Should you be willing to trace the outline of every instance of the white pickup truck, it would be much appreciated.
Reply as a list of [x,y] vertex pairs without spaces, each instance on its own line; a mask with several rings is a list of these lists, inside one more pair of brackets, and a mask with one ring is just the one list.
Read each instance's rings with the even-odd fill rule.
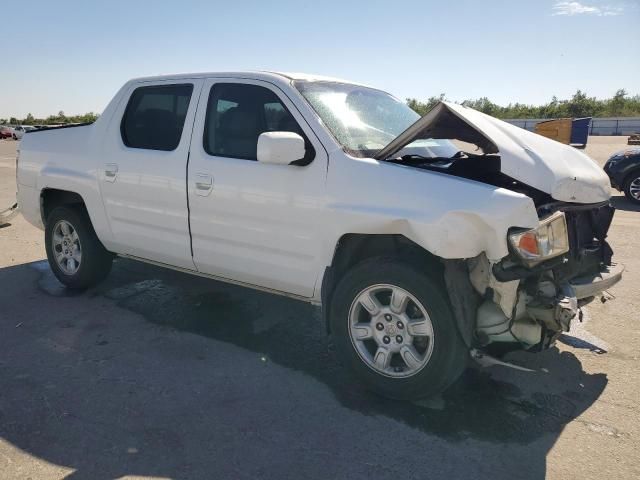
[[458,377],[470,357],[499,344],[536,351],[547,348],[567,329],[581,306],[621,279],[622,267],[612,263],[612,251],[605,239],[612,218],[609,179],[584,153],[459,105],[441,102],[422,118],[395,97],[376,89],[339,80],[295,74],[245,72],[177,75],[136,79],[125,84],[94,124],[32,132],[21,141],[17,163],[18,202],[25,219],[45,231],[46,250],[53,273],[69,288],[87,288],[106,278],[115,254],[322,305],[327,328],[346,364],[375,391],[396,398],[420,398],[440,392]]

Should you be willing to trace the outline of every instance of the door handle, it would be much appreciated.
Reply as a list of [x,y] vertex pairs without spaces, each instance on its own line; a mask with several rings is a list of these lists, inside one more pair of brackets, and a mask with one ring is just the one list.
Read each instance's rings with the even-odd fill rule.
[[197,173],[194,175],[195,179],[195,194],[202,196],[207,196],[211,193],[213,186],[213,178],[211,175],[202,173]]
[[109,182],[114,182],[116,178],[118,170],[118,165],[114,163],[109,163],[105,164],[105,170],[104,172],[105,176],[105,180]]

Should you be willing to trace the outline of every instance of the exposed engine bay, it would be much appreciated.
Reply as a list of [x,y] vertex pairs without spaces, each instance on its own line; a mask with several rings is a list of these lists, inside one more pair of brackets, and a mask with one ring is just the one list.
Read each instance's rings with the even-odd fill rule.
[[[454,175],[521,192],[534,199],[536,206],[553,201],[587,204],[609,201],[610,193],[610,183],[603,171],[588,157],[574,148],[554,141],[463,106],[441,101],[427,114],[375,154],[376,159]],[[456,146],[452,149],[429,149],[428,141]]]
[[406,155],[398,159],[388,160],[389,162],[441,173],[477,181],[498,187],[505,188],[528,196],[533,199],[535,205],[539,206],[546,202],[554,201],[549,195],[514,179],[501,172],[501,157],[497,154],[477,154],[460,151],[453,157],[436,157],[428,158],[410,155]]

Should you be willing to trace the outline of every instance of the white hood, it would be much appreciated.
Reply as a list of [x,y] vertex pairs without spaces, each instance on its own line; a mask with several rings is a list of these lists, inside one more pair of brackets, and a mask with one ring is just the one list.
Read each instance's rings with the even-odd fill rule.
[[498,153],[501,158],[501,172],[516,180],[546,193],[558,201],[581,203],[597,203],[610,199],[610,182],[603,170],[585,154],[574,148],[515,126],[470,108],[447,102],[441,102],[428,113],[405,131],[376,155],[377,159],[387,159],[413,141],[422,138],[440,138],[457,139],[477,144],[487,153]]

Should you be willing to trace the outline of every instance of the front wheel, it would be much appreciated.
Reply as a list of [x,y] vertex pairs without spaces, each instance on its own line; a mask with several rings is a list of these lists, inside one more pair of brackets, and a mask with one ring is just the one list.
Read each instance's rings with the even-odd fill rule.
[[103,280],[111,270],[113,255],[107,251],[97,237],[87,213],[84,209],[64,206],[60,206],[52,210],[47,219],[45,230],[45,245],[48,261],[53,272],[60,282],[72,289],[84,289],[92,286]]
[[440,393],[459,377],[466,365],[468,354],[455,325],[442,283],[424,272],[400,260],[389,258],[374,258],[363,262],[350,270],[338,284],[331,302],[331,326],[338,352],[359,378],[373,390],[385,396],[400,399],[414,399],[427,397]]
[[640,171],[631,174],[629,178],[625,181],[624,190],[625,196],[631,201],[635,203],[640,203]]

